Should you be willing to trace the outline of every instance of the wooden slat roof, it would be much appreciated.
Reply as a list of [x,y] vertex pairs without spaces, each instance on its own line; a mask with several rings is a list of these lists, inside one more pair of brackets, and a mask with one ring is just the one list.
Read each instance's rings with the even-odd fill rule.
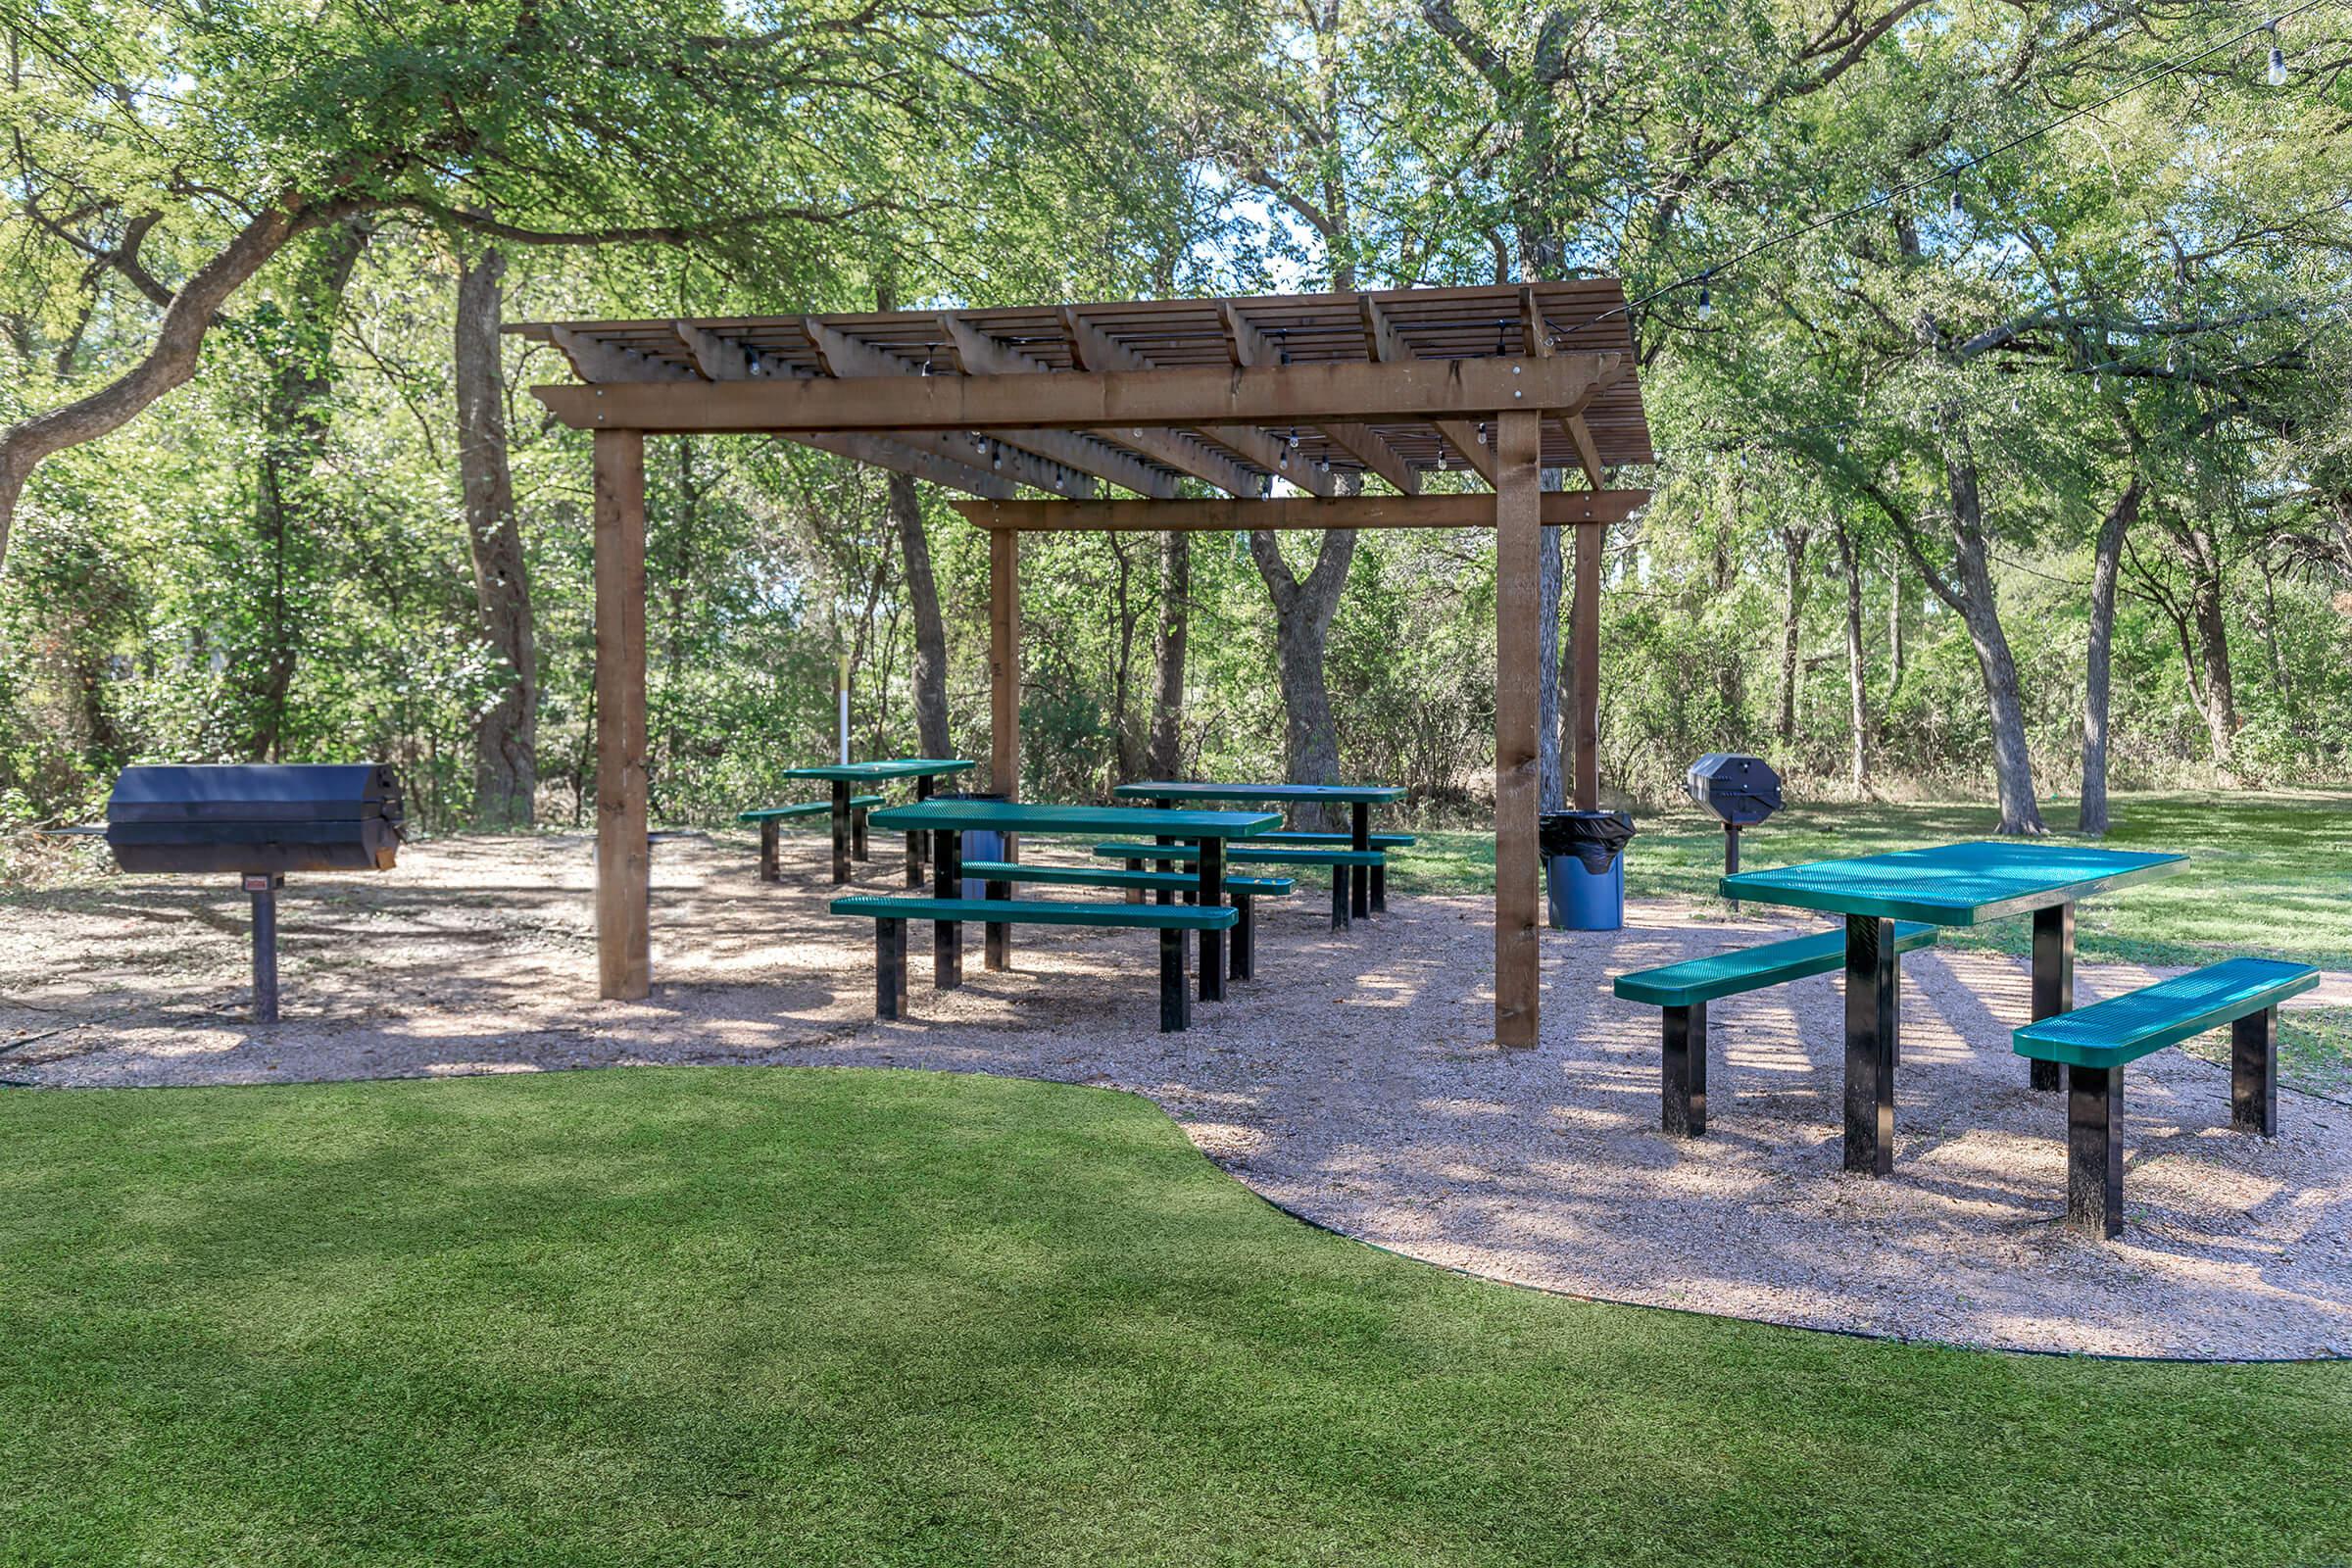
[[[586,382],[708,380],[713,341],[724,356],[741,356],[743,376],[821,377],[834,373],[808,327],[811,320],[896,362],[906,374],[971,374],[948,318],[1050,371],[1086,370],[1085,350],[1072,342],[1072,331],[1098,332],[1151,368],[1244,364],[1249,351],[1236,345],[1229,318],[1262,337],[1286,364],[1363,363],[1378,358],[1368,328],[1367,299],[1413,357],[1426,360],[1525,356],[1544,352],[1620,355],[1628,368],[1583,411],[1602,465],[1647,465],[1655,461],[1638,381],[1623,286],[1613,278],[1457,288],[873,313],[517,323],[507,330],[562,347]],[[1370,426],[1409,467],[1432,470],[1472,466],[1436,424],[1373,421]],[[1348,470],[1366,466],[1355,453],[1313,425],[1261,427],[1299,464]],[[1250,474],[1271,474],[1265,442],[1225,437],[1211,425],[1186,433]],[[1580,461],[1570,435],[1557,419],[1544,422],[1543,465],[1574,469]],[[1119,431],[1095,430],[1082,438],[1117,449],[1118,458],[1171,473],[1163,456],[1122,443]],[[1549,347],[1529,340],[1530,296]],[[731,358],[719,367],[730,379],[737,374]]]

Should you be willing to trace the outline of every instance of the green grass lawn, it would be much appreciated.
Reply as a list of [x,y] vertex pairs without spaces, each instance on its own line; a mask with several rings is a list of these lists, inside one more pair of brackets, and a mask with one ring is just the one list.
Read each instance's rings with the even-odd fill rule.
[[2011,1356],[1855,1340],[1549,1298],[1413,1265],[1290,1221],[1208,1165],[1150,1103],[1102,1092],[980,1078],[774,1069],[646,1069],[535,1077],[239,1090],[0,1094],[0,1553],[6,1564],[1255,1564],[2323,1563],[2352,1558],[2352,1365],[2199,1367]]

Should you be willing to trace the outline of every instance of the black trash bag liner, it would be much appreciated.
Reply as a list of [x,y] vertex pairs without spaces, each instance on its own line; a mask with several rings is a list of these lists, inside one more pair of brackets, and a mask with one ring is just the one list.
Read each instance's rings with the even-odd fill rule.
[[1631,813],[1623,810],[1570,811],[1544,813],[1539,818],[1539,851],[1545,859],[1574,855],[1592,875],[1605,874],[1636,831]]

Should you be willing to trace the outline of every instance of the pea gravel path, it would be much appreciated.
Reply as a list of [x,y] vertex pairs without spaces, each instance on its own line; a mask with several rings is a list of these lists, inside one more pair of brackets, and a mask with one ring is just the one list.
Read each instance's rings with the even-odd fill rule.
[[[2101,1246],[2055,1224],[2065,1186],[2062,1102],[2030,1094],[2006,1034],[2027,1012],[2025,965],[1995,955],[1936,950],[1906,957],[1896,1171],[1883,1182],[1846,1177],[1838,1168],[1839,980],[1832,974],[1715,1005],[1708,1137],[1682,1143],[1657,1132],[1657,1012],[1610,997],[1612,974],[1795,930],[1768,919],[1703,924],[1678,905],[1638,904],[1623,934],[1546,934],[1543,1047],[1507,1055],[1491,1047],[1491,937],[1483,899],[1405,897],[1383,921],[1335,937],[1313,891],[1266,910],[1257,978],[1176,1036],[1159,1036],[1151,934],[1017,930],[1014,972],[989,974],[969,943],[966,988],[944,997],[928,987],[927,928],[914,928],[913,1020],[880,1027],[871,1020],[871,925],[827,916],[820,844],[789,841],[784,885],[757,884],[749,841],[688,838],[656,850],[655,997],[641,1005],[595,1003],[590,861],[581,837],[428,842],[385,876],[295,878],[280,903],[286,1022],[264,1032],[241,1023],[246,958],[243,898],[212,882],[118,878],[0,900],[0,1077],[25,1085],[97,1087],[414,1076],[672,1062],[882,1065],[992,1072],[1128,1089],[1151,1096],[1238,1179],[1304,1218],[1420,1258],[1505,1280],[1617,1300],[1977,1346],[2192,1357],[2352,1354],[2352,1105],[2282,1091],[2280,1138],[2265,1142],[2229,1129],[2226,1069],[2174,1051],[2133,1065],[2127,1080],[2127,1238]],[[2084,1002],[2147,980],[2146,970],[2083,964],[2077,982]],[[860,880],[877,891],[896,883],[896,841],[883,835]],[[2331,974],[2319,998],[2343,1001],[2346,978]]]

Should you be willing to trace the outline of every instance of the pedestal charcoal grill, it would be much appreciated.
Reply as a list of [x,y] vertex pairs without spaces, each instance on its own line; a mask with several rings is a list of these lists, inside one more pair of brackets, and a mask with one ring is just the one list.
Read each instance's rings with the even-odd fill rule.
[[273,1023],[278,1016],[275,898],[288,872],[390,869],[395,863],[404,805],[397,777],[389,765],[358,764],[153,765],[125,768],[108,801],[106,839],[124,872],[236,874],[252,900],[254,958],[253,1018]]
[[1743,827],[1760,823],[1783,805],[1782,784],[1776,772],[1762,759],[1742,754],[1716,753],[1703,756],[1688,768],[1685,783],[1687,796],[1723,821],[1726,833],[1725,869],[1727,876],[1740,869],[1740,833]]

